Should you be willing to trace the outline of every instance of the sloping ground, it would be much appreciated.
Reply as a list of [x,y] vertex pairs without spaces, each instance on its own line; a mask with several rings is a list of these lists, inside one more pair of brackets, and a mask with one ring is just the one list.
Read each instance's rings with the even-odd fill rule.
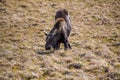
[[[57,80],[120,80],[120,0],[67,0],[69,1],[63,0],[44,0],[46,1],[40,0],[0,0],[0,80]],[[56,11],[61,8],[66,8],[70,13],[72,21],[72,31],[71,35],[69,39],[72,46],[72,50],[64,51],[63,47],[62,45],[60,50],[54,52],[50,51],[45,51],[44,47],[45,41],[45,37],[43,31],[49,31],[53,27],[54,23],[54,16]]]

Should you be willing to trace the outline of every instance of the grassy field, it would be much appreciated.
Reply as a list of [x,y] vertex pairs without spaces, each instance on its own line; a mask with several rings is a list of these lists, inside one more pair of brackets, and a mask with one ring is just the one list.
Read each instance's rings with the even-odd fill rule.
[[[119,80],[120,78],[120,0],[0,0],[0,80]],[[43,32],[45,31],[49,32],[55,23],[54,18],[56,11],[63,8],[67,9],[71,16],[72,24],[72,31],[69,40],[73,50],[64,50],[63,45],[61,45],[61,49],[57,51],[45,51],[45,36]]]

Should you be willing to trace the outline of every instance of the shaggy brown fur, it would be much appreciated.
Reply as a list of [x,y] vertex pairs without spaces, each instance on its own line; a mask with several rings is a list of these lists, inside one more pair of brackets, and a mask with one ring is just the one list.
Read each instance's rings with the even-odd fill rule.
[[50,32],[49,34],[46,34],[47,38],[46,37],[46,42],[45,46],[46,50],[50,50],[51,48],[51,47],[55,49],[56,50],[60,48],[60,44],[63,43],[64,44],[64,48],[67,49],[71,49],[71,47],[68,41],[68,39],[71,29],[70,19],[67,11],[63,9],[56,12],[55,20],[56,22],[53,28]]

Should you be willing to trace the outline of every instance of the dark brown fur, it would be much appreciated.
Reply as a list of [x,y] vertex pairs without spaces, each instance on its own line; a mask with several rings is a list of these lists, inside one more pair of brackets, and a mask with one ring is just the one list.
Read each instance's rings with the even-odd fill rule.
[[45,46],[46,50],[50,50],[51,46],[52,47],[56,50],[60,48],[60,44],[63,43],[64,44],[64,48],[67,49],[71,49],[71,47],[68,41],[68,38],[70,34],[71,29],[71,25],[70,20],[68,13],[65,9],[63,9],[56,12],[55,20],[56,22],[53,28],[50,32],[51,33],[47,34],[46,42]]

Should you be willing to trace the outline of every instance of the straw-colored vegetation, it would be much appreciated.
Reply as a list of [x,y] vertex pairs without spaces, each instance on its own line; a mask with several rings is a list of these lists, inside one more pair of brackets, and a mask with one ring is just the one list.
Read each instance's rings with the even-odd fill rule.
[[[120,0],[0,0],[0,80],[119,80],[120,78]],[[72,23],[72,30],[71,34],[69,38],[72,48],[72,50],[64,50],[63,45],[62,45],[60,50],[56,51],[46,51],[44,48],[45,43],[45,39],[44,30],[48,32],[53,26],[55,22],[54,20],[55,12],[61,8],[65,8],[70,12]]]

